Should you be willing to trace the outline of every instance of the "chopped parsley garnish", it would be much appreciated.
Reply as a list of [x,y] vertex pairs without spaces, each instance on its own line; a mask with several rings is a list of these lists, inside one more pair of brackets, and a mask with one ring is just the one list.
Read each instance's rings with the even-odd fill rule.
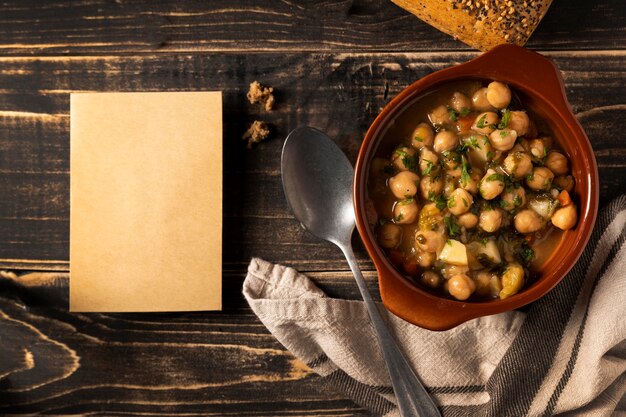
[[480,146],[478,142],[478,138],[475,136],[473,135],[468,138],[468,139],[470,146],[474,149],[480,149]]
[[417,163],[417,158],[415,155],[411,155],[407,153],[407,152],[400,149],[398,149],[394,152],[401,157],[402,162],[407,169],[413,171],[416,169]]
[[469,205],[468,201],[464,198],[462,198],[463,204],[464,202],[465,207],[469,207]]
[[409,155],[405,157],[402,157],[402,161],[406,168],[412,171],[415,171],[417,164],[417,158],[418,157]]
[[407,205],[413,203],[414,201],[414,199],[410,197],[408,197],[404,199],[400,201],[399,200],[399,204],[403,205]]
[[525,240],[521,240],[523,241],[518,245],[516,253],[521,262],[526,266],[529,266],[535,256],[535,252],[534,251]]
[[486,120],[486,118],[487,114],[483,114],[483,115],[478,121],[475,126],[481,129],[487,127]]
[[460,115],[461,117],[465,117],[469,114],[471,110],[465,107],[462,107],[461,110]]
[[446,244],[450,246],[452,246],[452,242],[449,238],[447,241],[446,239]]
[[504,183],[504,176],[505,175],[496,173],[489,175],[486,179],[486,181],[503,181]]
[[469,174],[471,170],[471,167],[467,160],[465,156],[462,156],[461,159],[462,164],[461,169],[461,182],[464,188],[468,185],[471,180],[470,174]]
[[436,197],[434,201],[437,208],[437,209],[442,210],[446,208],[447,204],[445,198],[441,195],[440,195]]
[[385,219],[381,217],[381,218],[378,219],[378,224],[381,226],[386,224],[387,222],[388,224],[388,220]]
[[447,207],[449,208],[451,208],[455,207],[456,203],[454,199],[454,198],[450,197],[452,198],[449,198],[447,202]]
[[487,245],[488,241],[488,239],[486,238],[482,238],[480,241],[481,244],[484,248]]
[[457,122],[458,120],[458,115],[456,111],[455,110],[450,108],[449,110],[448,108],[448,113],[449,117],[453,122]]
[[468,146],[467,143],[462,143],[457,147],[456,151],[461,154],[465,154],[468,150]]
[[490,159],[494,157],[495,156],[495,152],[493,151],[488,151],[487,154],[487,158]]
[[451,237],[456,237],[460,235],[461,233],[461,229],[454,219],[451,217],[444,217],[444,221],[448,231],[448,235]]
[[509,135],[510,132],[507,130],[501,130],[499,133],[501,138],[504,138]]
[[413,139],[418,142],[423,142],[424,140],[424,139],[417,135],[415,135]]
[[394,222],[397,222],[395,223],[402,221],[402,220],[404,217],[404,216],[401,212],[398,216],[394,217]]
[[517,208],[521,206],[522,204],[522,199],[520,195],[516,195],[514,198],[513,203],[515,208]]
[[435,166],[432,161],[424,160],[425,164],[426,162],[427,168],[421,172],[423,176],[430,175]]
[[498,126],[499,129],[504,129],[508,126],[512,113],[509,109],[504,109],[502,113],[502,117],[499,125]]

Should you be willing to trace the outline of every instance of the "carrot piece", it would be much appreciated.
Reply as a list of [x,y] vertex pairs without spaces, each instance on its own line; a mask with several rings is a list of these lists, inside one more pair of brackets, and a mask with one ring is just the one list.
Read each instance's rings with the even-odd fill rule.
[[562,190],[558,196],[557,198],[562,208],[563,207],[567,206],[572,203],[572,201],[569,194],[566,190]]
[[459,132],[464,132],[470,130],[473,123],[475,119],[475,116],[467,116],[463,117],[459,117],[457,123],[457,128]]

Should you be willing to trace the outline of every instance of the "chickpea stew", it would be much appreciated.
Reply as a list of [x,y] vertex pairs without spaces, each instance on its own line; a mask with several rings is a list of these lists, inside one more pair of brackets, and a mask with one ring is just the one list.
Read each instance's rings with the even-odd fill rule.
[[451,83],[425,94],[400,115],[387,130],[370,165],[367,190],[372,208],[371,220],[378,242],[392,262],[401,273],[422,287],[439,295],[461,300],[505,299],[515,294],[538,276],[540,268],[561,239],[563,231],[575,227],[579,211],[571,198],[575,179],[570,175],[568,158],[551,136],[547,125],[532,113],[506,84],[499,82],[464,81]]

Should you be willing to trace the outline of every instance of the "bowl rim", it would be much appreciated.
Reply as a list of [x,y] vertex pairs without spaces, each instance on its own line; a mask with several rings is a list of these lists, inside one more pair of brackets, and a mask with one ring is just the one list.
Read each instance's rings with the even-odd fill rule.
[[[506,44],[497,47],[467,62],[434,72],[416,81],[404,89],[387,104],[372,123],[365,136],[357,158],[354,181],[354,204],[357,226],[364,244],[378,271],[381,296],[384,305],[396,315],[414,324],[434,330],[445,330],[473,318],[511,310],[535,301],[547,293],[563,279],[580,257],[591,235],[598,211],[599,193],[599,183],[597,165],[591,144],[582,127],[575,117],[567,100],[561,75],[555,64],[548,58],[522,47]],[[585,199],[581,195],[579,211],[579,229],[563,232],[575,237],[574,243],[564,259],[550,273],[521,292],[504,300],[493,300],[481,302],[468,302],[449,299],[437,296],[412,283],[395,269],[379,247],[367,221],[365,204],[367,169],[388,122],[425,93],[439,85],[458,80],[493,79],[505,82],[513,88],[533,97],[560,118],[551,125],[558,125],[571,134],[581,145],[583,172],[586,176]],[[512,57],[523,68],[497,67],[500,61],[509,62]],[[413,297],[420,302],[412,309],[407,309],[407,297]],[[547,85],[538,83],[537,76],[542,76]],[[428,308],[435,311],[437,315],[429,314]],[[449,317],[441,316],[444,309]],[[545,263],[552,262],[553,255]],[[401,294],[407,291],[412,294]]]

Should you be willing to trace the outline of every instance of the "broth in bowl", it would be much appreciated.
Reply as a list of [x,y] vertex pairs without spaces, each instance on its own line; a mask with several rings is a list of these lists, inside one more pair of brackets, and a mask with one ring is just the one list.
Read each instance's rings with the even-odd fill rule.
[[439,295],[461,300],[507,299],[537,277],[543,264],[560,241],[563,231],[575,227],[579,213],[571,195],[574,185],[568,157],[559,147],[545,122],[536,117],[507,85],[499,82],[464,81],[450,83],[424,94],[397,117],[386,130],[371,163],[366,190],[374,209],[370,220],[379,244],[399,271],[418,285]]

